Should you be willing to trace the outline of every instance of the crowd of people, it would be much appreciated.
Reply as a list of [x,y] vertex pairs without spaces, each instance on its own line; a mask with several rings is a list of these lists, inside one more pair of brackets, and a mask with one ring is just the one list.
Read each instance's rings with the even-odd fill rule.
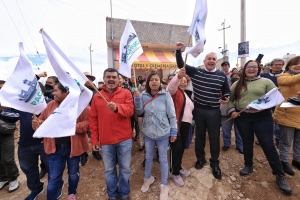
[[[300,171],[300,125],[298,116],[299,108],[283,108],[279,106],[266,110],[245,109],[248,105],[277,86],[287,102],[290,97],[300,98],[300,56],[296,56],[288,61],[284,70],[282,70],[285,63],[282,59],[274,59],[268,72],[262,68],[260,63],[255,60],[250,60],[238,71],[236,67],[230,71],[230,62],[224,61],[221,65],[221,70],[216,69],[217,55],[212,52],[205,55],[204,68],[193,67],[188,65],[184,66],[181,51],[185,44],[178,42],[176,46],[176,58],[178,70],[163,79],[157,71],[146,69],[144,76],[126,78],[113,68],[107,68],[103,75],[103,82],[98,82],[99,95],[88,81],[85,86],[94,92],[92,100],[77,119],[74,136],[55,138],[32,138],[33,134],[69,94],[68,89],[63,86],[55,76],[48,77],[45,86],[40,84],[48,106],[37,118],[32,114],[1,106],[0,119],[0,190],[9,185],[8,191],[13,192],[19,188],[19,170],[14,157],[14,132],[16,128],[16,122],[20,120],[20,137],[18,143],[18,155],[20,167],[26,176],[27,184],[30,193],[24,200],[35,200],[44,190],[44,184],[40,179],[48,172],[47,200],[60,199],[64,185],[63,175],[66,164],[68,168],[68,200],[75,200],[80,176],[79,168],[87,163],[91,143],[93,157],[104,162],[104,174],[109,200],[130,199],[130,186],[132,146],[133,141],[139,141],[139,151],[144,152],[144,180],[141,184],[141,191],[146,193],[155,179],[152,174],[153,158],[156,152],[159,161],[161,177],[160,186],[160,200],[167,200],[169,192],[168,177],[179,187],[183,187],[185,183],[182,177],[189,177],[190,171],[182,166],[184,150],[188,149],[195,133],[195,153],[196,157],[195,168],[200,171],[207,162],[205,148],[207,134],[210,145],[210,157],[209,162],[213,176],[217,179],[223,179],[219,161],[220,150],[227,151],[231,146],[231,131],[234,126],[236,152],[244,155],[244,168],[239,172],[241,176],[246,176],[253,172],[253,143],[260,145],[268,161],[279,188],[285,195],[292,195],[292,190],[285,179],[285,174],[294,175],[295,173],[289,164],[289,152],[293,143],[293,156],[292,165]],[[85,71],[86,76],[92,83],[96,78]],[[38,79],[47,76],[46,71],[36,75]],[[223,147],[220,143],[220,125],[222,131]],[[0,81],[0,90],[6,82]]]

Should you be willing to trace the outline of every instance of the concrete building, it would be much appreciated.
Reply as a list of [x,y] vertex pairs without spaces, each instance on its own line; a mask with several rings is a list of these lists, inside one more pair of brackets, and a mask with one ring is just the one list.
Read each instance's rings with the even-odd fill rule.
[[[174,52],[175,50],[175,42],[181,41],[188,45],[189,34],[187,33],[188,26],[169,24],[130,20],[138,36],[143,48],[144,52],[133,64],[132,67],[136,69],[136,76],[144,75],[144,69],[147,68],[152,69],[156,69],[163,77],[167,76],[175,70],[177,69],[176,61]],[[126,25],[126,20],[122,19],[112,18],[106,17],[106,39],[107,45],[108,63],[108,67],[118,68],[119,64],[119,48],[120,40]]]

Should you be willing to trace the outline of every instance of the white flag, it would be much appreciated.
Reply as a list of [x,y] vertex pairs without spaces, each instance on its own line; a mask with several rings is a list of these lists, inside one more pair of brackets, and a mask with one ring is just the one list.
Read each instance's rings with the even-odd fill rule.
[[69,136],[75,135],[77,117],[81,114],[83,110],[88,104],[92,96],[92,92],[83,85],[88,80],[77,68],[71,61],[59,48],[52,40],[43,29],[41,32],[46,50],[49,60],[58,78],[60,83],[69,90],[69,94],[54,111],[43,123],[37,130],[32,137],[46,137],[53,138]]
[[119,61],[120,65],[119,69],[119,73],[125,76],[130,78],[131,76],[131,66],[135,59],[139,57],[143,52],[143,50],[141,44],[135,31],[130,21],[128,20],[127,20],[125,29],[123,33],[120,41],[120,45],[119,49],[120,55]]
[[[90,90],[86,87],[83,85],[88,81],[90,81],[88,79],[75,65],[63,52],[49,36],[45,31],[41,31],[49,59],[53,67],[53,63],[59,63],[59,66],[72,77],[80,88],[81,93],[79,97],[78,108],[77,117],[79,116],[89,103],[91,99],[93,94],[91,90]],[[55,56],[56,57],[49,56],[48,52],[52,52]],[[58,76],[59,81],[61,82],[59,78]]]
[[195,42],[194,46],[192,47],[186,47],[185,53],[190,54],[194,57],[196,58],[202,51],[203,53],[205,43],[206,41],[205,30],[205,26],[207,15],[207,0],[196,0],[196,3],[192,22],[188,30],[189,34],[194,36]]
[[254,101],[250,103],[247,107],[247,109],[252,108],[258,110],[262,110],[274,107],[275,106],[282,103],[284,101],[284,97],[282,95],[279,91],[278,88],[274,88],[271,90],[266,94]]
[[22,43],[19,43],[20,55],[19,60],[12,74],[8,79],[0,91],[0,98],[1,106],[11,107],[18,110],[35,114],[40,114],[47,106],[42,92],[40,88],[35,74],[33,70],[30,62],[24,52]]

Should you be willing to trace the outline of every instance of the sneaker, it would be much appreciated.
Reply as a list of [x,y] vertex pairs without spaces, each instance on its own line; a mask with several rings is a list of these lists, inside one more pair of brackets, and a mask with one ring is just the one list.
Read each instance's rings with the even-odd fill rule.
[[7,181],[1,181],[0,184],[0,190],[5,186],[9,184],[9,182]]
[[37,191],[30,192],[32,193],[24,199],[26,200],[36,200],[36,198],[44,192],[44,191],[43,187],[41,190]]
[[57,199],[58,199],[62,196],[62,192],[64,187],[64,182],[63,180],[60,188],[58,192],[58,194],[56,198]]
[[253,166],[248,165],[246,166],[240,171],[240,175],[243,176],[245,176],[250,175],[248,174],[253,172]]
[[70,194],[69,196],[68,194],[67,200],[76,200],[76,195],[72,194]]
[[276,175],[276,181],[278,185],[278,186],[283,193],[287,195],[291,195],[292,194],[292,190],[288,184],[287,184],[285,180],[284,175]]
[[142,193],[143,192],[146,192],[149,188],[150,186],[154,181],[155,180],[153,176],[149,177],[151,178],[145,179],[144,177],[144,182],[141,188]]
[[168,200],[168,197],[169,187],[166,185],[161,184],[160,187],[160,200]]
[[9,192],[12,192],[18,189],[19,187],[19,183],[17,179],[16,180],[9,182]]
[[99,152],[100,151],[93,151],[92,153],[95,159],[100,160],[102,160],[102,158]]
[[173,181],[175,185],[179,186],[180,187],[184,186],[184,182],[180,175],[174,175],[171,173],[169,173],[169,174]]
[[190,171],[182,168],[179,172],[180,174],[180,176],[184,177],[188,177],[190,175]]

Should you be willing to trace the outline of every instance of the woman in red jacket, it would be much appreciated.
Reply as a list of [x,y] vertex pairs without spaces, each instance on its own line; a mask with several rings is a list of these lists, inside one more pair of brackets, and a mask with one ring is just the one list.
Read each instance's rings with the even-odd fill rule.
[[184,182],[182,177],[186,177],[190,175],[190,172],[187,170],[182,168],[181,163],[182,165],[182,159],[185,147],[186,147],[186,143],[190,129],[193,117],[192,112],[194,108],[193,103],[186,93],[184,92],[187,86],[187,80],[185,76],[185,68],[181,68],[179,72],[170,82],[167,88],[167,90],[172,96],[175,108],[177,124],[178,127],[177,138],[174,143],[170,143],[170,164],[171,166],[170,171],[170,175],[176,186],[184,186]]
[[[66,163],[67,161],[68,167],[68,172],[69,176],[68,181],[69,185],[68,192],[69,196],[68,196],[67,200],[76,200],[76,192],[79,180],[79,169],[80,155],[84,152],[88,151],[89,147],[87,134],[86,133],[89,128],[89,124],[88,120],[90,107],[88,105],[77,119],[76,126],[76,132],[74,136],[70,136],[57,138],[44,138],[44,145],[45,151],[49,156],[49,177],[47,191],[47,200],[53,200],[57,199],[62,195],[62,191],[64,184],[62,178]],[[54,100],[47,104],[47,108],[42,112],[38,120],[33,120],[32,123],[33,129],[36,130],[53,112],[67,96],[69,92],[61,83],[57,83],[54,87],[53,96],[54,96]]]

